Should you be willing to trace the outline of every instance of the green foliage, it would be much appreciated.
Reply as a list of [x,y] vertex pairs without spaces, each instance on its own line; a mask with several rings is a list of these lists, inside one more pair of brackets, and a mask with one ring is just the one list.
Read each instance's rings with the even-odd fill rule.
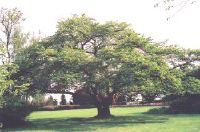
[[18,95],[24,91],[28,89],[26,88],[30,85],[28,83],[19,85],[18,84],[15,80],[12,79],[12,75],[16,73],[18,69],[18,66],[13,64],[3,64],[5,65],[0,65],[0,96],[2,96],[7,95],[5,96],[12,95]]
[[[14,59],[15,53],[16,55],[15,51],[22,46],[24,41],[19,41],[21,42],[20,44],[18,40],[23,40],[21,39],[26,37],[22,36],[20,35],[22,34],[15,32],[17,31],[16,29],[20,27],[20,24],[24,19],[22,15],[24,14],[16,8],[9,9],[7,8],[1,8],[0,11],[0,18],[1,32],[4,36],[2,39],[2,45],[4,48],[5,52],[4,52],[2,60],[6,62],[7,63],[11,63]],[[4,37],[5,39],[5,40],[3,39]]]
[[44,106],[45,104],[46,103],[44,94],[42,94],[38,92],[39,93],[37,93],[33,96],[33,100],[31,102],[32,105],[35,106]]
[[27,124],[25,120],[25,118],[32,110],[30,106],[22,97],[14,95],[9,95],[11,96],[5,96],[2,98],[3,100],[2,108],[0,108],[0,115],[1,119],[0,119],[3,124],[3,127],[7,128],[7,127],[11,128],[12,127],[16,127],[23,126]]
[[183,81],[183,86],[184,84],[185,89],[184,89],[186,94],[200,94],[200,80],[194,77],[186,77]]
[[19,95],[22,95],[29,85],[28,83],[21,84],[14,79],[13,78],[13,74],[15,74],[18,70],[18,66],[14,64],[10,63],[0,64],[0,116],[2,121],[0,121],[2,124],[3,122],[3,127],[14,127],[20,125],[24,125],[25,123],[25,118],[29,113],[31,110],[28,105]]
[[30,92],[36,91],[38,89],[44,92],[53,87],[50,84],[55,84],[54,88],[63,89],[79,88],[81,87],[85,89],[89,95],[102,98],[101,100],[106,97],[117,93],[121,93],[129,91],[139,92],[148,95],[146,94],[178,93],[182,90],[181,74],[178,69],[170,70],[170,68],[164,59],[165,59],[167,55],[174,53],[182,54],[182,50],[172,47],[167,47],[151,43],[150,38],[146,38],[136,33],[130,28],[128,24],[124,23],[109,22],[102,24],[97,22],[93,19],[83,15],[81,16],[74,16],[68,19],[64,20],[58,22],[58,30],[54,36],[47,38],[40,42],[35,43],[18,54],[15,63],[19,65],[20,69],[18,73],[17,72],[19,82],[30,83]]
[[[155,53],[159,54],[165,58],[165,60],[171,68],[170,69],[170,73],[174,75],[170,77],[175,77],[175,79],[171,78],[175,83],[173,83],[177,85],[175,89],[177,92],[177,94],[182,94],[180,95],[188,94],[190,93],[191,95],[197,93],[195,94],[199,93],[198,88],[199,90],[199,72],[200,50],[198,49],[193,50],[191,49],[183,49],[176,46],[167,46],[159,45],[160,49]],[[172,86],[172,90],[171,93],[173,93],[173,89],[174,86],[173,85],[169,84]],[[170,83],[165,83],[168,84]]]
[[7,66],[5,65],[0,65],[0,96],[4,96],[3,95],[7,89],[9,85],[13,84],[13,81],[11,80],[7,80],[7,79],[10,75],[10,74],[7,69]]
[[14,31],[12,38],[12,43],[13,41],[14,49],[13,47],[14,51],[13,50],[14,57],[18,52],[19,54],[20,49],[21,51],[23,47],[24,49],[24,47],[27,42],[29,35],[28,33],[23,33],[20,28],[16,28]]
[[5,8],[1,8],[0,13],[0,18],[1,32],[4,37],[0,38],[1,39],[0,44],[0,52],[1,58],[0,62],[3,64],[0,64],[0,108],[4,110],[5,109],[9,108],[14,109],[18,109],[18,107],[21,107],[22,102],[20,102],[21,100],[19,96],[20,95],[22,95],[29,85],[28,83],[19,83],[15,78],[14,80],[13,76],[17,71],[18,73],[18,65],[11,63],[14,59],[15,55],[25,42],[25,37],[21,31],[16,29],[19,29],[20,22],[24,20],[22,16],[22,12],[17,9],[18,8],[9,9]]
[[36,41],[30,46],[21,51],[16,58],[15,64],[19,65],[19,71],[13,76],[19,84],[30,84],[30,88],[26,91],[30,94],[35,94],[38,90],[42,92],[46,92],[50,89],[63,90],[72,90],[84,89],[87,95],[88,95],[93,99],[96,106],[105,105],[101,108],[107,108],[112,102],[112,97],[116,94],[120,93],[121,94],[129,92],[141,93],[147,100],[151,100],[156,96],[160,94],[171,95],[169,94],[183,95],[186,93],[193,93],[198,92],[199,86],[199,81],[197,77],[190,75],[194,68],[196,67],[194,62],[199,60],[199,50],[187,50],[173,46],[167,46],[160,44],[154,44],[150,39],[140,35],[130,28],[127,23],[107,22],[102,24],[95,21],[95,20],[84,15],[80,16],[75,15],[69,19],[58,21],[57,32],[52,36],[40,41]]

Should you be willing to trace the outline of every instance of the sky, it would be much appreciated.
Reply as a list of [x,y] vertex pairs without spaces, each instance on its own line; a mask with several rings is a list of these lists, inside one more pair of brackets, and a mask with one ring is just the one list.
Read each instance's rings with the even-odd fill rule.
[[[150,37],[156,42],[162,42],[167,40],[167,44],[174,44],[184,48],[200,48],[200,0],[193,4],[189,4],[182,9],[182,10],[178,12],[178,7],[170,11],[165,11],[164,7],[156,8],[153,6],[160,0],[0,0],[0,7],[8,8],[12,8],[16,7],[23,12],[24,16],[26,19],[22,24],[23,30],[32,34],[37,35],[40,33],[41,36],[48,36],[53,34],[56,30],[56,25],[59,20],[68,18],[75,14],[79,15],[84,14],[95,19],[100,22],[112,21],[125,22],[129,23],[134,30],[139,33],[146,37]],[[168,17],[172,17],[168,21],[167,20]]]

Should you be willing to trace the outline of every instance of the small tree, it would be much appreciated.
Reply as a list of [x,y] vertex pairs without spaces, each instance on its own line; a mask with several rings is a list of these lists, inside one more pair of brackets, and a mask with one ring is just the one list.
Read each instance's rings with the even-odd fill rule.
[[64,94],[61,95],[61,100],[60,105],[66,105],[66,99]]

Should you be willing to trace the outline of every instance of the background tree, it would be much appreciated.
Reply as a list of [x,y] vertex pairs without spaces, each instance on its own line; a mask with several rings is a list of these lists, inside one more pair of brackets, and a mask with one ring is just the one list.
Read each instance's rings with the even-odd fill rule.
[[[1,61],[3,64],[5,60],[6,63],[2,66],[6,67],[6,71],[9,73],[9,77],[7,76],[6,80],[12,80],[13,68],[16,73],[18,66],[11,63],[14,59],[14,57],[18,50],[23,47],[23,46],[26,42],[27,38],[27,35],[23,34],[20,29],[20,23],[25,19],[21,16],[23,15],[21,11],[20,12],[17,8],[9,9],[5,8],[1,8],[0,13],[0,28],[4,36],[1,38],[0,47],[1,45],[0,51],[2,61],[1,59]],[[7,89],[9,89],[10,93],[12,93],[12,89],[15,91],[19,85],[14,86],[14,82],[13,80],[13,84],[10,84]],[[23,84],[20,86],[22,86]]]
[[[173,69],[179,70],[179,73],[175,73],[178,74],[182,74],[182,78],[181,76],[183,82],[183,86],[186,86],[182,92],[184,92],[181,94],[185,94],[189,92],[198,94],[200,92],[196,92],[199,90],[197,90],[199,88],[198,83],[195,84],[198,84],[194,87],[191,86],[193,85],[190,85],[190,88],[194,88],[189,90],[187,86],[189,86],[189,85],[185,85],[186,83],[190,84],[188,82],[189,79],[192,83],[194,80],[194,78],[197,82],[199,79],[199,70],[200,64],[199,66],[200,58],[200,50],[198,49],[193,50],[191,49],[183,49],[178,47],[172,46],[167,46],[163,51],[163,57],[164,55],[167,62],[168,62],[171,67],[171,70],[175,70]],[[197,91],[193,91],[195,88]]]
[[[9,64],[13,58],[13,51],[15,50],[12,50],[16,47],[13,42],[13,36],[15,29],[19,26],[20,22],[24,20],[24,18],[22,16],[22,12],[17,9],[18,8],[9,9],[5,8],[1,8],[0,13],[0,23],[1,28],[0,28],[5,37],[5,41],[3,41],[4,47],[5,45],[6,53],[5,57],[7,58],[6,60]],[[3,40],[2,37],[1,39]]]
[[63,93],[61,96],[61,100],[60,105],[66,105],[67,102],[66,101],[65,95]]
[[200,98],[200,85],[199,81],[200,55],[200,50],[198,49],[183,49],[178,47],[172,46],[168,46],[159,51],[161,55],[165,58],[166,62],[170,65],[171,69],[170,70],[181,78],[182,83],[182,87],[179,93],[180,94],[175,93],[167,94],[170,95],[166,97],[166,101],[170,104],[170,108],[173,112],[192,113],[199,113],[200,111],[200,103],[199,105],[198,101]]
[[3,118],[3,124],[5,127],[12,126],[20,125],[24,125],[25,121],[24,119],[27,113],[28,114],[29,113],[26,108],[24,100],[22,100],[22,96],[24,92],[27,88],[28,84],[25,84],[17,82],[13,77],[13,76],[18,70],[18,65],[12,63],[14,60],[15,55],[18,51],[18,49],[26,42],[24,41],[26,37],[20,34],[24,34],[22,32],[20,33],[18,29],[20,28],[20,22],[23,21],[22,14],[20,11],[15,8],[14,9],[10,9],[2,8],[0,11],[0,30],[2,31],[2,35],[0,39],[0,93],[0,117]]
[[13,33],[12,38],[11,37],[13,44],[13,55],[15,59],[16,54],[20,52],[20,49],[21,51],[24,47],[25,49],[25,44],[29,43],[28,42],[29,37],[29,33],[23,33],[20,27],[17,28],[16,27]]

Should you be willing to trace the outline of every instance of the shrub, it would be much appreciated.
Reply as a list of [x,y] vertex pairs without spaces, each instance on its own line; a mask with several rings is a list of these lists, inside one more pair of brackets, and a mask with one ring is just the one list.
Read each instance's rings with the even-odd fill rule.
[[160,107],[162,108],[157,108],[151,109],[147,112],[144,113],[151,114],[170,114],[171,112],[169,108],[170,107]]
[[55,98],[53,101],[53,105],[58,105],[58,102]]
[[39,108],[38,110],[41,111],[50,111],[59,110],[63,110],[78,109],[82,109],[93,108],[96,106],[90,105],[58,105],[56,106],[44,106]]
[[46,105],[54,105],[54,100],[52,96],[49,96],[49,97],[46,102]]
[[15,96],[11,97],[12,96],[5,98],[5,102],[3,106],[0,110],[0,121],[3,125],[4,129],[6,127],[15,127],[27,125],[27,121],[26,123],[25,118],[32,110],[32,109],[28,103],[20,98],[20,97]]
[[35,96],[34,96],[32,101],[31,104],[36,107],[43,106],[46,104],[45,98],[44,95],[45,94],[37,93],[36,92]]
[[171,95],[169,96],[165,99],[167,102],[169,104],[171,113],[200,113],[200,104],[199,99],[200,101],[200,96],[199,94],[193,95],[195,94],[191,95],[187,94],[189,95],[177,96],[179,95]]
[[66,105],[66,99],[64,94],[61,95],[61,100],[60,105]]

